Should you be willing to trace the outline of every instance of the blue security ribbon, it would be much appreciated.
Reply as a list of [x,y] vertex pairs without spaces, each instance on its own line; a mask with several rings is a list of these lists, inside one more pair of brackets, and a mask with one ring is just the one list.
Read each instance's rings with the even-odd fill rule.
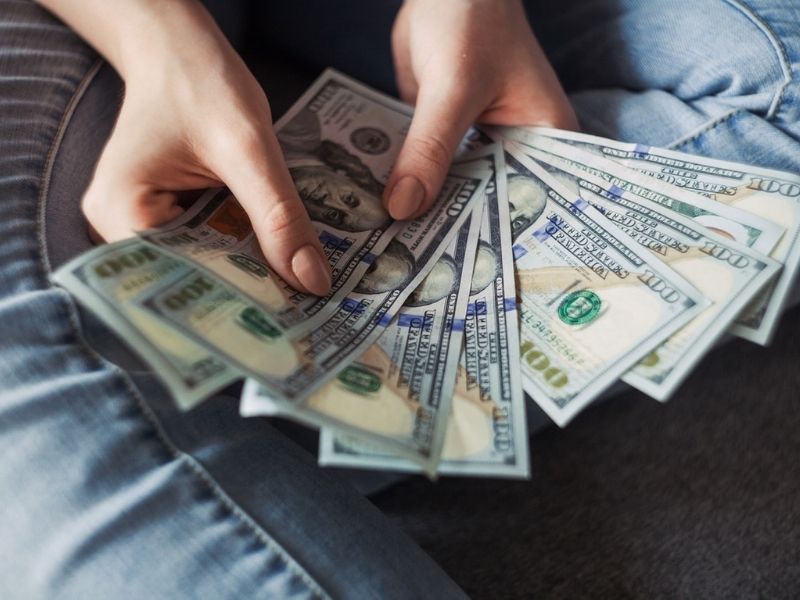
[[608,193],[616,198],[620,198],[624,195],[624,190],[616,185],[611,185],[609,189],[608,188]]

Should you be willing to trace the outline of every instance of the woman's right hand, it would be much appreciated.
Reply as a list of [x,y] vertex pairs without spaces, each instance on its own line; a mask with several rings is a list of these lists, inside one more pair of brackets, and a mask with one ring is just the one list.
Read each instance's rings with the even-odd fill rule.
[[267,261],[293,287],[323,296],[331,286],[330,270],[315,231],[294,186],[272,128],[270,109],[263,90],[201,4],[195,0],[122,0],[110,4],[103,0],[68,1],[50,0],[43,2],[95,45],[110,60],[125,81],[125,95],[118,120],[83,199],[83,211],[95,232],[108,242],[129,237],[135,231],[163,224],[183,212],[177,203],[177,192],[221,185],[228,186],[248,214]]

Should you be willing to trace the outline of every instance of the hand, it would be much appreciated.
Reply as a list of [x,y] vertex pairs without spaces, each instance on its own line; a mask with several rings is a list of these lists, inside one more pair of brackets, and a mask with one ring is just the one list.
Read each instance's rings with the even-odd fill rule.
[[387,186],[385,200],[389,212],[396,219],[413,218],[423,213],[434,200],[443,182],[458,145],[472,122],[501,125],[536,125],[577,130],[576,117],[554,73],[529,26],[520,0],[406,0],[395,21],[392,42],[398,86],[402,99],[416,105],[411,127]]
[[227,184],[250,218],[265,257],[278,274],[296,288],[323,296],[330,289],[330,269],[307,213],[296,192],[272,128],[269,106],[264,92],[202,6],[193,0],[148,3],[159,9],[133,25],[135,31],[120,34],[134,41],[114,48],[108,53],[126,82],[125,96],[116,126],[104,150],[82,204],[87,219],[98,235],[110,242],[130,236],[134,231],[156,226],[177,217],[183,211],[177,204],[177,192]]

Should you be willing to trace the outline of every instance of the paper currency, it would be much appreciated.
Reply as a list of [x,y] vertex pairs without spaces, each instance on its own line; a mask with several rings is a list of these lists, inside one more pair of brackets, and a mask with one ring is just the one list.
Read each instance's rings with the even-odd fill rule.
[[[382,335],[366,352],[308,399],[309,406],[339,422],[353,427],[347,437],[363,448],[375,448],[376,455],[394,452],[430,475],[435,474],[441,452],[457,370],[465,313],[482,206],[478,206],[424,280],[408,299]],[[282,408],[255,385],[248,382],[243,393],[240,412],[246,416],[283,414]]]
[[308,401],[311,406],[374,436],[362,440],[351,448],[381,448],[364,456],[365,461],[380,461],[382,457],[392,458],[391,450],[400,447],[403,456],[415,457],[429,474],[435,474],[440,458],[452,401],[462,344],[464,322],[483,206],[479,206],[426,278],[406,302],[386,331],[368,351]]
[[138,353],[168,387],[179,408],[188,410],[215,392],[243,376],[223,360],[170,325],[153,317],[132,303],[131,299],[158,286],[163,280],[185,267],[181,262],[138,239],[134,238],[96,248],[75,258],[53,274],[52,279],[68,290]]
[[411,108],[329,69],[276,125],[276,133],[298,193],[316,229],[333,272],[332,291],[323,299],[295,291],[268,266],[247,214],[227,189],[209,191],[176,221],[79,257],[53,276],[123,337],[163,379],[183,409],[244,374],[249,376],[240,412],[286,416],[322,429],[321,463],[444,474],[525,477],[529,471],[523,388],[562,427],[619,377],[663,401],[738,314],[737,334],[764,343],[770,336],[800,258],[800,177],[561,131],[499,128],[491,132],[516,141],[491,147],[482,131],[472,129],[459,150],[478,150],[456,160],[432,209],[412,222],[394,222],[382,206],[383,190],[411,122]]
[[[185,261],[190,261],[197,269],[219,278],[245,295],[260,308],[269,312],[275,319],[277,324],[286,329],[307,319],[308,315],[302,309],[304,302],[309,312],[327,303],[327,299],[321,299],[294,291],[268,265],[262,254],[248,216],[233,195],[226,188],[207,191],[179,218],[161,227],[140,233],[141,238],[159,249]],[[346,279],[338,281],[340,286],[349,283]],[[370,249],[365,250],[365,256],[370,256]]]
[[[480,155],[489,164],[494,176],[487,190],[464,330],[464,349],[460,355],[457,381],[441,461],[437,470],[439,475],[465,475],[491,477],[525,477],[529,476],[528,437],[519,367],[519,345],[510,221],[502,146],[495,145],[462,157],[467,160]],[[320,464],[413,472],[421,470],[415,463],[387,454],[384,448],[366,443],[360,438],[323,429],[320,438]]]
[[555,422],[563,426],[595,397],[667,338],[699,314],[708,304],[697,290],[633,240],[582,198],[574,198],[572,193],[514,145],[506,145],[508,183],[520,318],[521,364],[524,388]]
[[673,151],[640,144],[629,144],[577,133],[543,129],[538,132],[613,160],[655,178],[704,196],[728,206],[738,208],[769,221],[786,230],[774,249],[755,248],[785,265],[773,284],[768,286],[740,316],[731,329],[732,333],[764,346],[771,340],[800,264],[800,176],[794,174]]
[[446,180],[440,196],[429,211],[416,220],[403,223],[399,234],[380,256],[349,295],[339,303],[336,311],[325,321],[302,322],[285,330],[274,316],[238,290],[212,274],[195,272],[179,273],[158,289],[136,297],[135,302],[151,314],[172,324],[263,385],[269,396],[295,418],[318,426],[327,422],[339,427],[344,424],[306,404],[307,398],[367,349],[383,332],[405,300],[427,275],[482,195],[489,174],[473,169],[460,171],[453,169]]
[[[695,286],[712,303],[708,308],[667,340],[624,376],[623,380],[661,401],[666,400],[721,335],[749,301],[780,269],[779,263],[749,248],[700,225],[695,221],[631,191],[636,187],[629,184],[624,189],[608,182],[625,178],[627,169],[615,163],[606,161],[604,170],[599,170],[601,166],[589,167],[591,156],[548,137],[537,136],[523,149],[576,196],[588,201],[625,232]],[[560,158],[569,152],[571,160]]]
[[[722,234],[763,254],[769,255],[780,241],[785,231],[782,226],[746,211],[714,201],[704,196],[680,189],[631,169],[626,172],[626,180],[609,181],[619,187],[626,186],[632,188],[634,192],[696,221],[703,226]],[[562,130],[548,130],[541,128],[513,128],[500,127],[491,129],[491,133],[497,138],[512,141],[524,147],[529,144],[544,131],[560,132]],[[607,159],[595,153],[591,153],[591,162],[586,168],[603,167]],[[575,162],[570,155],[560,157]],[[583,153],[584,158],[590,154]],[[561,138],[556,139],[563,142]]]

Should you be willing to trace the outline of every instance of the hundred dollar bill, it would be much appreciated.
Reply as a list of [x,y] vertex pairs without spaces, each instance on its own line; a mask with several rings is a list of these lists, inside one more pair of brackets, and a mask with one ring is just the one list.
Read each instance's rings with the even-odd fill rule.
[[[762,253],[766,253],[784,265],[780,275],[742,312],[730,331],[738,336],[763,345],[768,344],[774,334],[778,320],[797,275],[800,262],[800,175],[725,161],[638,144],[628,144],[597,137],[556,130],[539,130],[544,134],[613,160],[650,176],[709,198],[725,205],[743,210],[771,222],[785,230],[777,245],[769,250],[753,246]],[[708,226],[715,228],[712,220]]]
[[157,286],[176,271],[186,267],[180,261],[134,238],[96,248],[75,258],[51,275],[54,281],[68,290],[133,348],[161,379],[170,391],[178,406],[184,410],[190,409],[214,392],[242,377],[241,373],[169,324],[153,317],[131,302],[132,298]]
[[[482,156],[490,165],[493,177],[487,189],[464,329],[464,348],[461,352],[458,373],[442,456],[437,472],[441,475],[465,475],[495,477],[525,477],[529,476],[528,436],[519,366],[519,343],[509,209],[502,146],[495,145],[463,157]],[[323,429],[320,438],[320,464],[412,472],[421,470],[415,463],[386,453],[385,449],[367,444],[360,438]]]
[[[465,223],[447,251],[404,305],[387,330],[370,349],[309,401],[317,409],[375,435],[370,438],[362,438],[350,448],[373,449],[363,455],[364,463],[393,459],[392,449],[401,447],[405,456],[416,456],[424,471],[432,475],[436,473],[444,442],[462,346],[464,323],[481,220],[482,207],[476,207],[471,219]],[[358,437],[351,433],[345,439]]]
[[[626,233],[684,277],[711,301],[711,305],[662,344],[624,376],[623,380],[661,401],[666,400],[746,305],[780,269],[779,263],[745,246],[713,232],[695,221],[637,194],[629,188],[624,190],[608,181],[625,178],[627,169],[617,163],[605,161],[605,170],[587,166],[591,161],[581,149],[567,146],[551,138],[539,136],[523,149],[576,196],[587,200]],[[560,158],[569,153],[571,160]]]
[[298,193],[316,229],[332,270],[332,289],[325,298],[297,292],[271,270],[264,257],[245,211],[227,190],[210,191],[180,218],[165,226],[141,234],[147,241],[190,260],[245,293],[255,303],[275,317],[277,325],[287,329],[311,319],[324,322],[339,311],[339,307],[370,267],[374,259],[405,226],[390,219],[382,203],[383,190],[410,124],[412,111],[409,106],[368,88],[333,70],[326,70],[275,125],[276,134]]
[[[625,180],[609,182],[621,187],[633,189],[636,193],[694,220],[702,225],[766,255],[770,254],[780,241],[785,231],[781,225],[743,210],[714,201],[709,198],[646,176],[634,169],[630,169]],[[490,132],[496,138],[512,141],[524,148],[529,145],[544,132],[562,132],[543,128],[529,128],[493,127]],[[590,168],[607,160],[596,152],[592,152]],[[566,160],[572,160],[572,155],[560,156]],[[556,139],[565,143],[563,138]]]
[[638,244],[583,198],[577,197],[513,143],[506,145],[506,159],[520,318],[521,363],[524,388],[552,419],[562,426],[607,387],[709,305],[700,292]]
[[273,314],[234,287],[213,274],[189,269],[179,272],[162,286],[137,297],[134,302],[152,315],[172,324],[260,383],[270,397],[295,419],[319,426],[327,423],[337,427],[350,426],[310,405],[309,396],[365,351],[385,330],[406,299],[422,281],[442,254],[483,194],[489,174],[477,168],[452,168],[436,202],[424,215],[412,221],[403,222],[399,234],[376,260],[351,292],[340,301],[335,312],[325,320],[304,321],[286,330]]
[[[432,476],[439,462],[458,364],[463,324],[482,208],[478,206],[423,281],[414,291],[381,336],[366,352],[308,399],[309,406],[339,422],[353,426],[347,439],[355,439],[360,447],[380,449],[375,453],[386,454],[393,451]],[[283,415],[284,411],[255,384],[248,382],[243,391],[240,411],[243,416]],[[379,266],[387,251],[376,262]]]

